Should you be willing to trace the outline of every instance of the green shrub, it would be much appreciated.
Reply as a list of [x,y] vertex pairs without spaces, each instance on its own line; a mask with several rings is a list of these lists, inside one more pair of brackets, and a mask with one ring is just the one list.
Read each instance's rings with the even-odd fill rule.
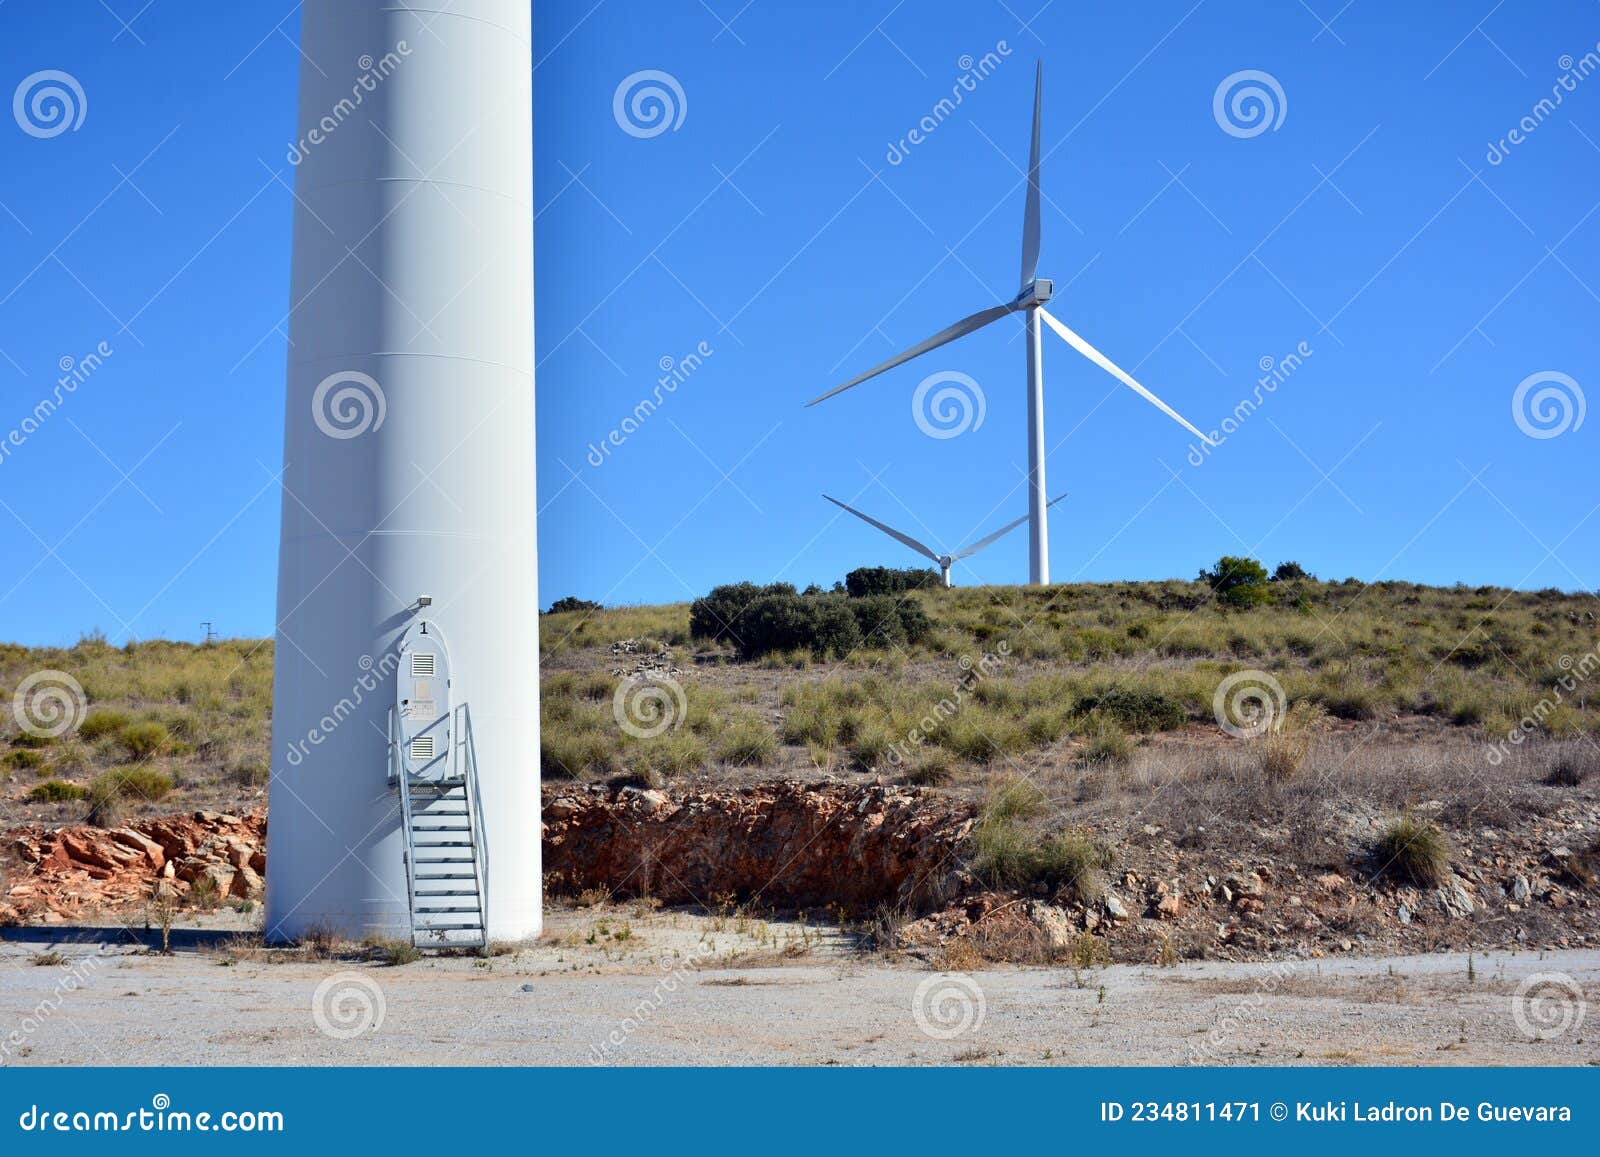
[[1373,863],[1376,873],[1419,888],[1437,888],[1449,878],[1451,849],[1445,835],[1433,824],[1407,814],[1395,819],[1384,827],[1372,850]]
[[607,775],[621,769],[616,736],[597,729],[542,728],[540,736],[541,773],[546,778],[553,780],[575,779],[587,772]]
[[546,613],[551,614],[578,612],[593,613],[604,609],[602,604],[573,596],[567,596],[553,601]]
[[1117,764],[1126,762],[1132,753],[1132,744],[1128,736],[1116,722],[1109,720],[1102,720],[1097,722],[1081,755],[1084,762],[1092,764]]
[[16,748],[6,754],[5,763],[10,767],[21,770],[30,770],[42,767],[45,762],[45,758],[39,751],[25,748]]
[[690,638],[714,642],[723,639],[736,642],[743,638],[744,630],[743,619],[753,604],[760,598],[785,595],[796,596],[797,592],[792,584],[782,583],[763,585],[745,582],[716,586],[705,596],[694,601],[690,608]]
[[1097,713],[1131,731],[1144,732],[1167,730],[1182,727],[1187,717],[1182,705],[1159,691],[1113,687],[1080,697],[1075,708],[1081,714]]
[[1315,582],[1316,578],[1295,561],[1286,561],[1280,563],[1273,572],[1270,581],[1276,582],[1303,581]]
[[703,768],[709,759],[707,744],[699,735],[687,730],[672,730],[630,746],[626,753],[629,762],[635,769],[666,775],[681,775]]
[[952,775],[952,761],[949,754],[936,747],[923,751],[903,774],[903,781],[908,784],[919,786],[937,786],[948,782]]
[[770,761],[776,751],[777,742],[774,732],[764,721],[752,716],[743,716],[735,719],[723,730],[717,746],[718,755],[723,761],[740,766],[750,765],[761,766]]
[[1217,561],[1214,571],[1201,570],[1198,580],[1209,585],[1220,600],[1231,606],[1241,608],[1253,606],[1270,600],[1271,596],[1267,571],[1259,561],[1246,557],[1224,556]]
[[843,657],[862,645],[862,636],[857,617],[845,597],[832,595],[803,596],[791,593],[758,596],[739,620],[738,646],[741,656],[747,659],[775,651],[809,650],[820,657]]
[[862,598],[878,595],[896,595],[909,591],[942,587],[942,579],[939,572],[930,568],[905,568],[863,567],[849,572],[845,578],[845,587],[849,597]]
[[1065,830],[1050,837],[1040,846],[1034,878],[1063,891],[1080,903],[1088,904],[1099,900],[1105,893],[1104,869],[1110,866],[1112,859],[1110,850],[1086,833]]
[[999,888],[1018,887],[1031,882],[1038,862],[1038,847],[1033,837],[1014,821],[1006,817],[985,814],[973,828],[971,839],[973,853],[972,866],[975,875],[989,886]]
[[165,726],[152,720],[127,725],[118,732],[117,739],[130,758],[141,761],[147,760],[167,749],[171,743],[171,735]]
[[92,742],[107,736],[115,736],[132,723],[134,719],[128,713],[116,710],[96,710],[87,716],[78,729],[79,736],[85,740]]
[[83,799],[87,793],[80,785],[60,780],[47,780],[33,787],[27,795],[28,801],[33,803],[74,801]]
[[113,793],[122,799],[140,802],[153,802],[162,799],[175,788],[171,776],[151,768],[135,767],[131,768],[117,768],[106,772],[95,778],[90,785],[91,798],[96,791],[105,791]]

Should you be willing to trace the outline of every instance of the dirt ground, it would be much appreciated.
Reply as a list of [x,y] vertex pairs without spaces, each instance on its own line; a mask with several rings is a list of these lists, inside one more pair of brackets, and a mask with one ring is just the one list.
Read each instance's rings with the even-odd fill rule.
[[541,940],[487,957],[430,957],[390,968],[354,959],[298,960],[239,941],[247,920],[231,911],[201,918],[173,931],[174,955],[160,956],[114,927],[0,929],[0,1064],[627,1065],[1185,1065],[1600,1065],[1600,950],[1466,954],[1239,963],[1201,962],[1162,968],[1119,965],[1090,969],[999,967],[952,975],[908,960],[865,955],[845,933],[798,924],[611,906],[554,909]]

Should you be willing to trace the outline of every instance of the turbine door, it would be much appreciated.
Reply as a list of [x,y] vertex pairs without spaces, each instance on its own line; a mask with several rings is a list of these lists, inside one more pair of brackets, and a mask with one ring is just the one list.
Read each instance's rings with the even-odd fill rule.
[[451,685],[448,654],[443,638],[432,623],[422,621],[409,629],[401,643],[396,689],[397,696],[396,711],[400,765],[406,774],[431,780],[445,780],[453,774]]

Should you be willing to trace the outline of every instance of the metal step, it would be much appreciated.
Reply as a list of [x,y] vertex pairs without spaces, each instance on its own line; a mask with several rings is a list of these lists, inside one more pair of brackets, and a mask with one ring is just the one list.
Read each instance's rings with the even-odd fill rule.
[[[405,860],[410,891],[409,899],[413,944],[420,948],[487,948],[486,904],[479,852],[479,827],[470,716],[463,704],[457,708],[455,734],[462,737],[435,766],[450,773],[445,777],[419,778],[402,771],[397,777],[402,809]],[[401,766],[396,755],[390,767]]]

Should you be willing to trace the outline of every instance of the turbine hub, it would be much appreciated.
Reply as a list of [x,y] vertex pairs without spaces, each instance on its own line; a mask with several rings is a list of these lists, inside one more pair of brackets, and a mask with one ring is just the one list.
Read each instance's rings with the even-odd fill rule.
[[1049,279],[1035,279],[1022,289],[1012,304],[1014,309],[1030,309],[1040,307],[1050,300],[1053,295],[1053,281]]

